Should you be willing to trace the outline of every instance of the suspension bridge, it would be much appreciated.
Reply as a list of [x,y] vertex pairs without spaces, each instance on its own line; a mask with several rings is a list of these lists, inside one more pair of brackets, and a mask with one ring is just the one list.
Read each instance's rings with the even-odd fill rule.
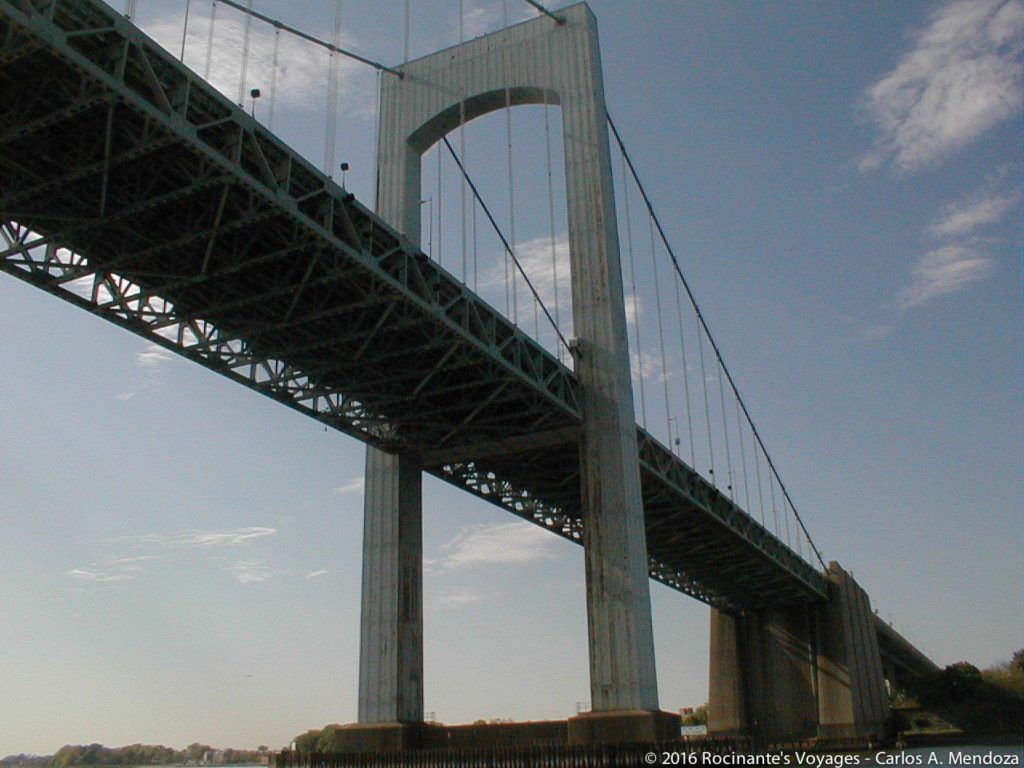
[[[423,722],[421,476],[424,471],[585,547],[593,714],[575,726],[579,740],[650,737],[665,733],[658,711],[647,578],[712,605],[712,729],[724,732],[878,734],[889,711],[883,681],[897,665],[904,673],[927,674],[931,662],[874,617],[865,592],[836,563],[826,566],[755,426],[604,103],[595,19],[584,4],[553,11],[537,5],[537,17],[392,68],[342,48],[337,15],[333,42],[318,38],[231,0],[212,3],[204,74],[183,63],[191,2],[187,3],[180,55],[163,49],[131,23],[134,1],[121,14],[97,0],[2,0],[0,262],[4,271],[368,444],[359,722],[395,725],[399,746],[408,725]],[[550,274],[531,273],[517,253],[511,129],[508,122],[508,214],[503,230],[468,167],[464,129],[473,119],[526,104],[543,105],[550,223]],[[380,72],[377,211],[369,210],[333,178],[338,60],[349,55]],[[280,35],[296,35],[329,55],[327,140],[322,170],[272,132]],[[422,156],[432,148],[438,160],[438,217],[442,156],[458,174],[462,259],[443,267],[430,213],[427,253],[422,248]],[[237,98],[233,101],[207,83],[218,5],[242,15],[245,27]],[[249,38],[254,23],[274,30],[273,72],[265,126],[244,103],[261,95],[246,80]],[[560,287],[557,228],[549,107],[560,111],[571,285]],[[479,291],[478,220],[500,244],[504,280],[489,302]],[[638,306],[637,272],[653,273],[653,329],[627,320],[626,305]],[[571,297],[571,320],[562,321],[559,294]]]

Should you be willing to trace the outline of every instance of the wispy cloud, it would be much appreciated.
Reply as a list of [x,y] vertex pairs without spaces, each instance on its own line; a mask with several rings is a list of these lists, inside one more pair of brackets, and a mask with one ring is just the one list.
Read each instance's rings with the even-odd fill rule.
[[1024,76],[1020,57],[1024,46],[1024,3],[1019,0],[955,0],[932,13],[927,26],[914,35],[914,49],[904,55],[893,70],[865,91],[863,107],[877,129],[875,146],[860,162],[864,171],[890,162],[903,171],[912,171],[935,164],[971,142],[1000,122],[1021,112]]
[[991,274],[994,262],[983,250],[985,239],[977,234],[978,230],[999,221],[1020,202],[1021,194],[1016,191],[999,190],[1001,172],[997,171],[989,177],[980,189],[943,207],[924,234],[933,240],[946,240],[943,246],[929,250],[918,258],[911,268],[908,285],[897,295],[897,306],[906,309],[918,306],[934,298],[961,290]]
[[469,567],[492,565],[517,565],[553,558],[553,548],[556,538],[549,532],[530,523],[514,521],[507,523],[466,527],[442,547],[443,557],[438,560],[425,560],[425,566],[434,573],[441,573]]
[[[553,318],[557,319],[563,334],[567,338],[572,335],[572,303],[568,236],[566,232],[560,232],[554,237],[554,257],[552,253],[552,239],[550,235],[533,238],[517,244],[514,249],[517,259]],[[492,296],[499,294],[503,297],[505,289],[505,253],[501,252],[494,256],[484,257],[483,262],[489,265],[480,272],[479,287],[481,294]],[[514,265],[510,265],[510,272],[516,281],[520,319],[532,315],[533,297],[521,273]]]
[[107,571],[96,569],[73,569],[65,572],[65,576],[80,580],[96,582],[116,582],[134,579],[136,575],[129,573]]
[[130,542],[167,547],[215,547],[234,546],[248,543],[254,540],[275,535],[278,530],[268,527],[244,527],[230,530],[190,530],[169,534],[148,534],[132,537],[121,537],[114,540],[120,542]]
[[990,193],[981,197],[976,196],[944,206],[935,222],[927,229],[930,235],[937,238],[967,235],[982,227],[999,221],[1009,212],[1020,199],[1020,193],[1006,194]]
[[304,574],[303,578],[307,579],[311,579],[318,578],[327,574],[329,572],[324,569],[320,569]]
[[162,365],[174,359],[174,355],[168,350],[155,343],[148,343],[144,351],[137,354],[136,359],[137,365],[145,369],[152,371],[159,369]]
[[127,401],[133,398],[141,391],[148,391],[157,388],[165,365],[173,361],[175,356],[172,352],[153,342],[149,342],[144,346],[143,350],[135,354],[135,364],[140,370],[139,374],[131,377],[132,388],[115,395],[115,399],[122,401]]
[[265,581],[271,577],[272,573],[263,561],[257,560],[241,560],[224,567],[224,570],[232,576],[239,582],[244,584],[249,583],[256,583]]
[[930,251],[921,256],[912,269],[911,281],[908,287],[902,291],[898,299],[899,306],[903,308],[915,307],[933,298],[960,290],[967,285],[988,275],[992,267],[992,261],[970,246],[962,245],[948,245]]
[[[276,41],[278,65],[274,97],[276,108],[285,107],[322,110],[325,103],[330,59],[328,51],[293,35],[282,33]],[[213,46],[210,50],[209,83],[233,100],[238,100],[244,33],[243,15],[222,5],[218,7],[214,26]],[[249,88],[258,87],[269,100],[274,65],[275,31],[270,25],[254,20],[250,32],[244,98],[248,104]],[[338,86],[340,99],[350,114],[368,117],[373,114],[373,95],[374,79],[361,64],[344,57],[336,57],[339,70]],[[185,45],[185,63],[201,75],[205,75],[210,29],[210,14],[193,4]],[[143,16],[142,25],[146,33],[176,56],[180,54],[183,18],[177,16],[154,18],[151,23]],[[358,49],[358,42],[342,30],[341,46],[351,49]]]
[[458,608],[483,601],[483,595],[478,591],[463,587],[453,589],[442,593],[435,599],[440,606],[447,607]]
[[334,488],[333,491],[339,495],[352,496],[360,495],[364,492],[365,486],[365,478],[362,476],[358,476],[351,479],[343,485]]
[[102,557],[95,563],[86,568],[77,568],[66,571],[64,575],[73,579],[101,583],[113,583],[130,581],[136,578],[141,569],[141,563],[157,558],[151,555],[142,555],[140,556],[118,557]]

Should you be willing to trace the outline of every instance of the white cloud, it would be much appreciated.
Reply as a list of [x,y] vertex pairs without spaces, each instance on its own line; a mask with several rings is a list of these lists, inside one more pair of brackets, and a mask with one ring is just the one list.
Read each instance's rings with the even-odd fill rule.
[[915,47],[901,59],[893,70],[865,91],[864,108],[878,129],[874,149],[861,160],[862,171],[890,162],[906,172],[933,165],[969,143],[1000,122],[1021,112],[1024,75],[1020,58],[1024,45],[1024,3],[1019,0],[959,0],[945,4],[931,15],[928,26],[915,34]]
[[320,577],[327,574],[329,572],[324,569],[320,569],[304,574],[303,578],[307,579],[311,579]]
[[122,537],[115,541],[133,541],[137,543],[171,547],[208,547],[231,546],[245,544],[253,540],[277,534],[277,529],[266,527],[246,527],[229,530],[219,531],[190,530],[172,534],[148,534],[135,537]]
[[156,371],[165,363],[173,360],[174,355],[168,350],[155,343],[148,343],[144,351],[136,354],[136,361],[137,365],[150,371]]
[[635,326],[643,314],[643,302],[640,296],[632,293],[627,293],[624,298],[625,312],[627,325],[631,326]]
[[131,580],[135,578],[134,574],[121,572],[114,572],[97,569],[73,569],[65,572],[66,576],[79,580],[98,582],[117,582]]
[[911,283],[899,295],[899,305],[904,308],[910,308],[921,304],[933,298],[960,290],[972,282],[982,279],[990,273],[992,266],[991,260],[984,256],[972,247],[961,245],[947,245],[922,255],[912,269]]
[[983,226],[997,222],[1020,200],[1020,193],[1007,195],[991,194],[957,202],[944,207],[936,220],[928,229],[929,234],[936,238],[966,235]]
[[365,479],[362,475],[353,478],[346,483],[333,489],[336,494],[343,495],[360,495],[364,492],[365,486]]
[[552,549],[556,539],[552,533],[530,523],[515,521],[501,524],[471,526],[463,529],[450,541],[441,548],[445,555],[441,560],[424,561],[431,571],[438,573],[469,567],[484,565],[517,565],[553,558]]
[[660,360],[656,360],[653,356],[649,354],[641,359],[640,355],[635,352],[631,354],[631,374],[634,382],[639,382],[641,376],[645,381],[650,380],[662,380],[662,374]]
[[66,571],[64,575],[77,580],[101,583],[122,582],[133,580],[141,570],[140,563],[152,560],[157,558],[151,555],[142,555],[140,556],[116,557],[107,557],[101,558],[98,564],[94,564],[88,568],[77,568]]
[[234,577],[239,583],[255,583],[264,581],[270,578],[271,572],[264,562],[259,560],[242,560],[225,567],[224,570]]

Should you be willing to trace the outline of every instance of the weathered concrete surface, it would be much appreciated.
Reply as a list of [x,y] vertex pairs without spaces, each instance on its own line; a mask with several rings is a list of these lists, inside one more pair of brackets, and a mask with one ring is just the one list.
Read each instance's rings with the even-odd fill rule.
[[770,737],[815,735],[817,722],[817,705],[814,687],[814,662],[812,642],[813,608],[799,606],[794,608],[774,609],[760,615],[760,635],[763,663],[760,668],[759,693],[757,697],[760,732]]
[[423,715],[422,554],[421,469],[413,460],[367,448],[364,526],[358,721],[365,724],[421,722]]
[[885,685],[875,626],[867,595],[834,561],[829,567],[830,599],[826,604],[775,609],[735,617],[712,610],[710,672],[709,733],[727,735],[748,734],[771,738],[816,735],[825,738],[882,738],[889,715],[888,693]]
[[581,442],[581,461],[592,707],[597,711],[658,710],[644,524],[624,306],[601,66],[595,18],[583,3],[559,11],[563,25],[543,16],[402,65],[405,78],[386,76],[382,79],[379,137],[378,211],[409,238],[417,240],[420,229],[421,154],[460,123],[510,104],[551,103],[562,107],[574,326],[579,342],[576,364],[585,414]]
[[679,740],[681,722],[679,714],[659,711],[654,712],[645,710],[621,711],[611,712],[593,712],[581,714],[569,719],[567,732],[568,744],[611,744],[634,743],[654,743]]
[[709,671],[708,733],[726,736],[741,735],[749,732],[749,716],[747,710],[747,682],[745,677],[749,672],[750,664],[744,664],[745,650],[741,636],[742,619],[711,608],[711,630]]
[[814,686],[813,649],[807,608],[770,609],[757,615],[730,616],[717,611],[712,611],[708,733],[723,735],[740,735],[755,734],[769,738],[814,735],[817,719],[817,708]]
[[875,626],[868,596],[852,577],[834,561],[829,566],[830,602],[819,610],[818,619],[820,642],[818,665],[819,705],[819,732],[822,736],[840,738],[852,737],[883,736],[890,713],[889,701]]

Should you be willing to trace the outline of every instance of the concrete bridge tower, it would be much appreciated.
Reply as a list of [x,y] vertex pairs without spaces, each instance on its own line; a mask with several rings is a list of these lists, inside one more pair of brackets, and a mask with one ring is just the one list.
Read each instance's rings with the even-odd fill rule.
[[[562,108],[574,327],[579,344],[575,359],[585,414],[580,437],[592,714],[574,720],[569,728],[579,740],[601,739],[603,733],[654,739],[656,725],[678,720],[659,717],[645,535],[617,229],[601,66],[595,17],[584,3],[559,11],[559,21],[545,15],[405,64],[402,78],[385,75],[380,92],[377,212],[413,242],[420,240],[421,154],[461,123],[509,105],[555,103]],[[367,450],[359,715],[362,724],[420,723],[423,713],[421,469],[411,457],[388,454],[372,447]]]

